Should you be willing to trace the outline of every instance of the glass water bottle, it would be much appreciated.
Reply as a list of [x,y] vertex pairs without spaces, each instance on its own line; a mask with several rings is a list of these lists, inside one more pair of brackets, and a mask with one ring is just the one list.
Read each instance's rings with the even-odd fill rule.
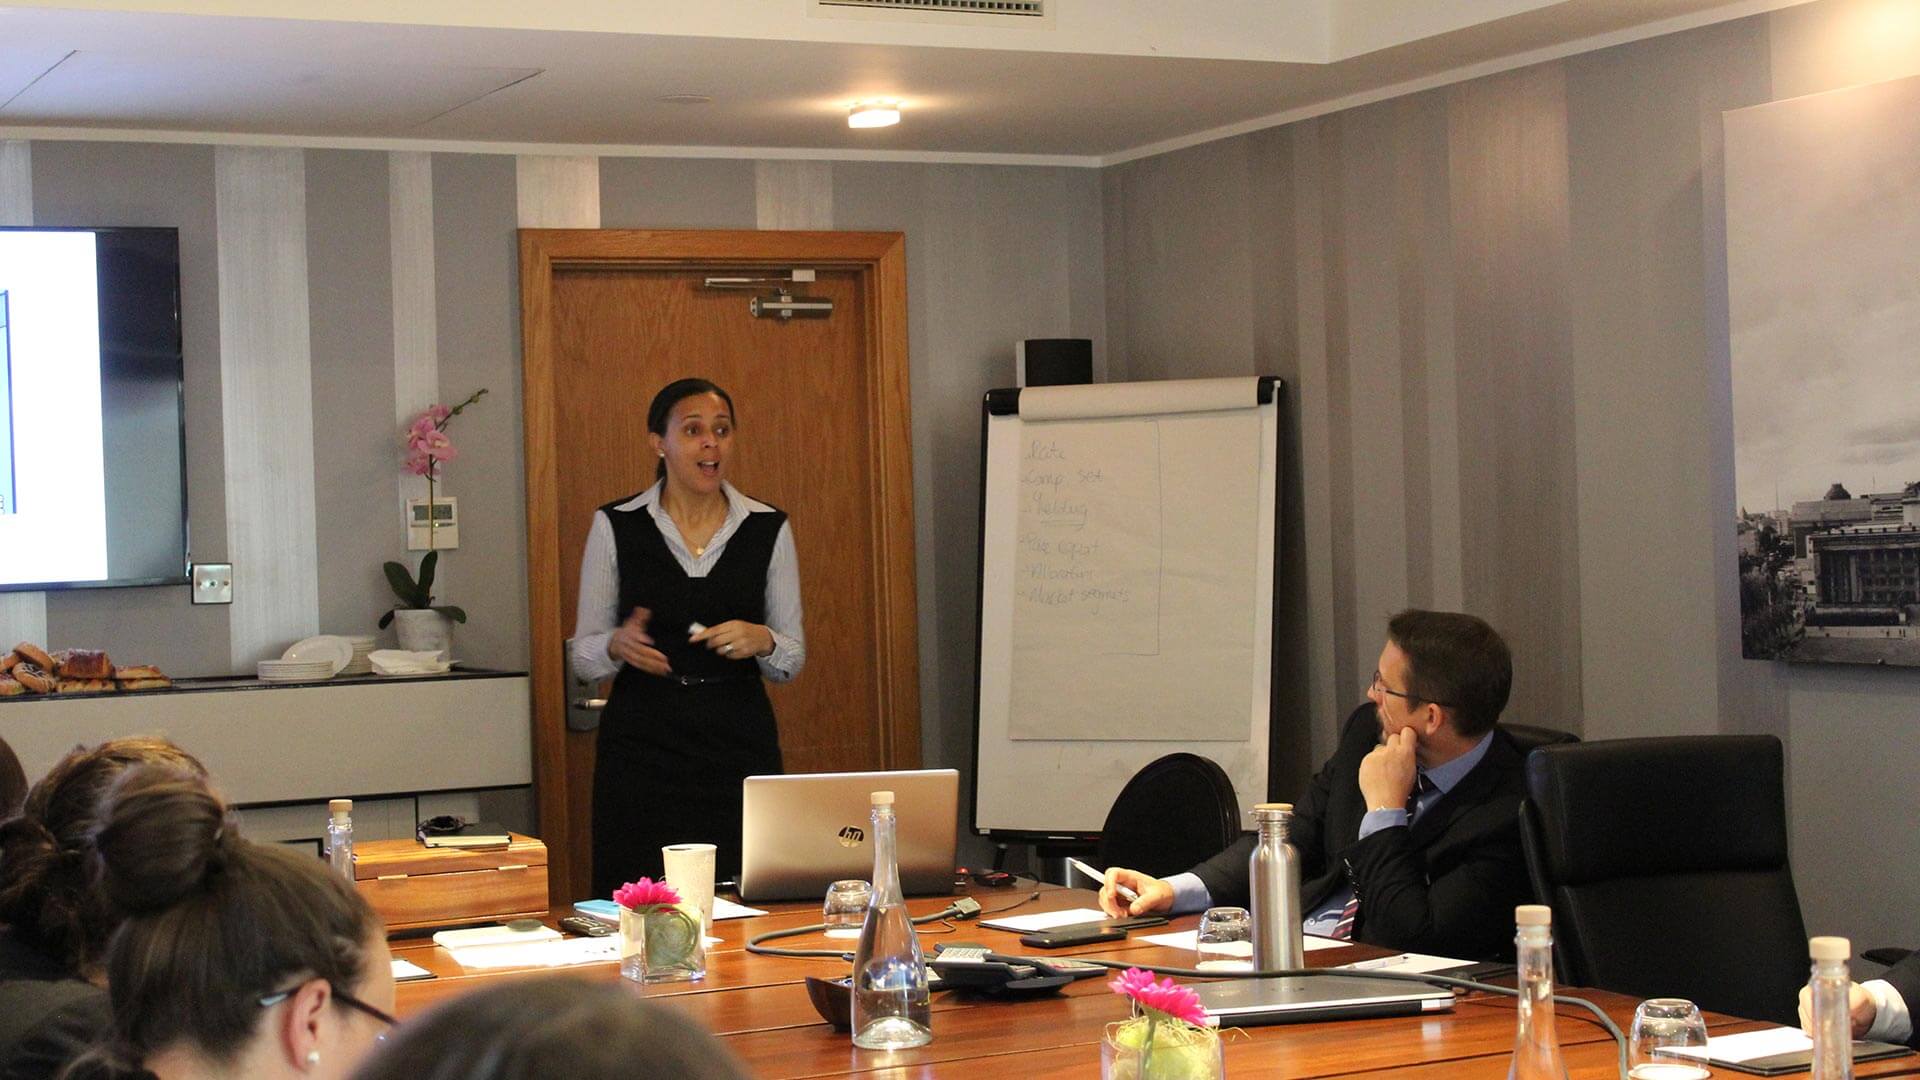
[[1812,1042],[1811,1080],[1852,1080],[1852,1029],[1849,1002],[1851,983],[1848,963],[1851,951],[1849,938],[1824,936],[1810,939],[1809,951],[1812,962],[1810,989],[1811,1038]]
[[1516,945],[1519,987],[1517,1032],[1509,1076],[1510,1080],[1568,1080],[1568,1073],[1560,1052],[1554,1021],[1551,909],[1544,905],[1522,905],[1516,908]]
[[874,861],[872,888],[855,957],[853,973],[852,1038],[856,1048],[895,1050],[922,1046],[931,1041],[929,988],[921,951],[902,894],[896,857],[896,822],[892,791],[878,791],[871,794]]
[[355,880],[353,849],[353,828],[350,816],[352,801],[348,799],[334,799],[329,802],[329,820],[327,826],[327,854],[329,863],[334,872],[343,876],[351,885]]

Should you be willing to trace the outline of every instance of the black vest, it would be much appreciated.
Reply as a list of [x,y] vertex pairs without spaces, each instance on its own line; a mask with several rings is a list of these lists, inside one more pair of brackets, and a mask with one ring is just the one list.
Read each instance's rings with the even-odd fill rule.
[[[771,555],[786,514],[778,510],[749,513],[730,538],[706,577],[690,577],[679,565],[646,504],[627,511],[615,509],[632,497],[602,507],[613,529],[619,572],[618,620],[623,622],[636,607],[648,609],[647,631],[676,674],[693,676],[756,675],[758,669],[753,658],[726,659],[706,647],[687,643],[692,622],[712,626],[734,619],[764,624],[766,617],[765,592]],[[637,669],[625,668],[620,677],[647,678]]]

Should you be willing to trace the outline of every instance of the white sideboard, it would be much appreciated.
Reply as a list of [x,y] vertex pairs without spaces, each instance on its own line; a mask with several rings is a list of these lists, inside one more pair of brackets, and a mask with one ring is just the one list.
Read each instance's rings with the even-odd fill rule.
[[118,694],[0,699],[0,733],[17,753],[29,778],[38,777],[74,746],[134,734],[162,734],[199,756],[230,803],[248,806],[521,786],[533,782],[529,679],[525,673],[476,670],[429,677],[389,678],[370,676],[297,684],[265,684],[246,678],[183,680],[173,690]]

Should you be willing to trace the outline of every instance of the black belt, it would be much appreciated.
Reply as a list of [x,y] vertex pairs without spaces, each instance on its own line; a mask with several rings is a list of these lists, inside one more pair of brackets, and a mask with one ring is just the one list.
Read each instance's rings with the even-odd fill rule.
[[672,674],[656,677],[683,688],[728,684],[756,682],[761,681],[758,672],[750,673],[742,672],[707,676]]

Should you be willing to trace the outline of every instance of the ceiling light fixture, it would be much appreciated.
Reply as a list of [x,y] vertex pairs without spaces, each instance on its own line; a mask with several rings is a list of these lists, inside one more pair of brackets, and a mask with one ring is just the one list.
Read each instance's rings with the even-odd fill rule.
[[900,107],[898,101],[884,100],[856,102],[849,111],[848,118],[849,127],[857,129],[886,127],[898,124],[900,120]]

